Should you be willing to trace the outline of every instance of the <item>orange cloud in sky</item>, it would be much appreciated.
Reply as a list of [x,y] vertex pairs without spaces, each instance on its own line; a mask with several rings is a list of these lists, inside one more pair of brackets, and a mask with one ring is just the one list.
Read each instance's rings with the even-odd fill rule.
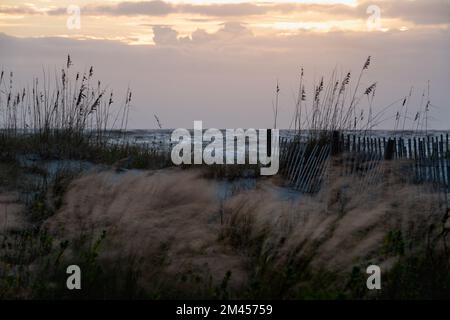
[[152,26],[166,25],[177,31],[180,36],[188,37],[199,28],[210,33],[219,30],[221,25],[228,21],[235,21],[246,25],[249,30],[256,34],[272,35],[298,32],[304,30],[323,32],[336,31],[374,31],[367,23],[372,23],[377,31],[385,31],[390,29],[405,30],[416,28],[449,28],[450,1],[442,0],[359,0],[270,0],[266,1],[220,0],[176,0],[132,1],[128,0],[86,1],[77,1],[80,11],[80,28],[67,28],[67,20],[72,18],[77,12],[67,10],[74,1],[20,1],[4,0],[0,6],[0,31],[10,35],[25,37],[59,36],[78,38],[90,38],[119,40],[133,44],[153,44]]
[[[377,107],[381,108],[399,99],[414,87],[420,103],[420,94],[430,79],[433,104],[441,108],[433,127],[448,127],[450,117],[448,87],[450,71],[449,66],[450,0],[362,0],[350,3],[317,1],[253,1],[249,2],[199,1],[77,1],[80,9],[80,29],[67,27],[69,1],[17,1],[3,0],[0,5],[0,62],[15,72],[15,76],[24,83],[40,72],[43,66],[54,68],[69,52],[81,69],[94,65],[100,76],[109,80],[112,87],[124,88],[133,87],[136,113],[132,127],[140,128],[149,127],[147,122],[156,113],[164,119],[171,119],[170,126],[181,127],[191,124],[193,119],[204,119],[212,127],[262,126],[270,115],[273,86],[278,79],[282,87],[281,107],[283,111],[280,121],[287,127],[291,119],[292,93],[296,91],[299,66],[304,66],[308,73],[308,87],[311,93],[315,79],[336,67],[340,73],[359,69],[362,61],[369,55],[374,57],[373,75],[361,81],[368,86],[375,82],[379,82]],[[392,127],[389,119],[384,128]]]

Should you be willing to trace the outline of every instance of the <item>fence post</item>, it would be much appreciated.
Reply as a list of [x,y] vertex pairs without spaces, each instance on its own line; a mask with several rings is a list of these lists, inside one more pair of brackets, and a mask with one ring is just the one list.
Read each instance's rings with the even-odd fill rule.
[[341,150],[340,135],[338,131],[333,131],[332,136],[332,147],[331,154],[334,156],[339,155],[341,152]]
[[267,156],[270,157],[271,157],[271,153],[272,139],[272,131],[273,130],[269,129],[267,131]]
[[345,151],[350,152],[351,150],[350,134],[347,134],[347,146],[345,150]]
[[444,159],[446,159],[445,155],[444,154],[444,142],[443,135],[440,136],[440,141],[438,145],[439,147],[439,162],[441,174],[440,177],[442,185],[442,186],[446,187],[447,186],[446,182],[445,171],[446,169],[444,163]]
[[384,160],[392,160],[394,156],[395,145],[395,141],[390,138],[389,138],[387,142],[387,144],[385,149]]
[[382,149],[382,143],[380,138],[377,138],[378,150],[380,159],[381,159],[383,154]]
[[450,162],[448,157],[447,156],[445,160],[446,162],[447,184],[447,193],[450,193]]

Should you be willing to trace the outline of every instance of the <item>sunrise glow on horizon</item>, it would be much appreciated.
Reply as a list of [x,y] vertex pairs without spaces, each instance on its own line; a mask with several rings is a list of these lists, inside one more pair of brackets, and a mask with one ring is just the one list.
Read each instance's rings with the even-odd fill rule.
[[[169,127],[182,127],[192,120],[203,118],[209,126],[265,126],[271,112],[274,84],[279,82],[281,87],[280,105],[283,110],[280,121],[284,127],[289,128],[293,97],[298,89],[298,76],[300,67],[304,67],[309,99],[313,96],[314,85],[323,75],[326,79],[334,69],[340,78],[349,71],[357,72],[368,55],[373,56],[373,66],[368,75],[361,80],[365,87],[377,82],[378,100],[374,102],[381,109],[412,91],[418,109],[424,92],[430,84],[435,120],[430,116],[430,127],[443,128],[450,118],[448,88],[450,73],[449,64],[450,40],[450,0],[103,0],[1,0],[0,5],[0,66],[16,71],[15,76],[27,85],[29,79],[41,73],[43,68],[57,69],[70,52],[78,68],[85,69],[92,65],[113,86],[121,88],[133,87],[135,110],[129,123],[132,128],[146,128],[157,113]],[[395,112],[380,127],[392,127]]]
[[[445,29],[449,27],[448,23],[428,21],[424,23],[420,19],[421,14],[427,15],[423,1],[389,0],[368,2],[353,0],[272,0],[265,1],[245,0],[177,0],[155,1],[124,1],[118,0],[96,1],[63,1],[53,2],[44,0],[32,1],[19,1],[5,0],[0,6],[0,32],[19,37],[61,37],[79,39],[96,39],[115,40],[129,44],[154,44],[155,28],[164,27],[176,32],[178,38],[191,38],[198,29],[207,34],[216,33],[226,22],[238,23],[255,35],[281,36],[301,32],[329,32],[333,31],[356,32],[369,32],[367,25],[368,19],[378,19],[379,26],[375,31],[406,30],[425,28]],[[72,4],[80,8],[80,28],[69,30],[66,25],[71,12],[66,11]],[[410,4],[418,4],[405,11],[401,9]]]

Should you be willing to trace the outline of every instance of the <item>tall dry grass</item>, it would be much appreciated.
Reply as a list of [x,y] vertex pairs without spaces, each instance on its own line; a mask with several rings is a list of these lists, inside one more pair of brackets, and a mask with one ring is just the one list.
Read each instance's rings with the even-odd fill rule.
[[3,135],[14,136],[24,133],[38,134],[42,138],[59,134],[69,138],[73,137],[88,136],[100,140],[108,130],[126,130],[128,116],[132,94],[128,88],[124,104],[115,108],[113,92],[102,85],[101,81],[94,78],[94,70],[91,65],[88,72],[82,73],[73,70],[73,62],[69,55],[58,76],[56,72],[54,77],[44,71],[41,78],[34,78],[30,87],[14,88],[14,75],[12,70],[7,77],[5,71],[1,71],[0,82],[1,92],[0,96],[1,116],[0,121]]
[[65,64],[58,73],[53,76],[44,70],[41,78],[34,78],[31,85],[21,88],[16,88],[14,84],[14,75],[12,71],[8,73],[1,71],[0,82],[0,140],[3,158],[12,158],[21,153],[31,153],[38,154],[44,157],[73,157],[78,154],[93,152],[88,148],[93,146],[100,147],[106,146],[112,131],[126,132],[132,94],[128,88],[124,102],[116,105],[113,91],[106,88],[100,81],[95,79],[93,66],[87,72],[81,73],[73,70],[73,62],[69,54]]
[[31,85],[23,88],[15,88],[13,72],[7,73],[2,70],[0,78],[0,159],[7,161],[18,161],[19,158],[38,157],[42,160],[51,159],[74,159],[113,164],[127,158],[127,167],[144,168],[160,168],[170,165],[167,151],[161,150],[156,146],[135,145],[127,140],[126,135],[132,96],[131,89],[127,89],[123,101],[117,101],[112,91],[95,78],[93,66],[82,74],[74,69],[74,63],[69,55],[60,72],[55,72],[54,76],[43,70],[43,76],[34,78]]
[[[322,76],[318,83],[314,83],[312,90],[308,90],[304,68],[300,69],[299,84],[295,99],[295,105],[290,127],[300,134],[306,132],[311,136],[315,138],[331,131],[358,131],[363,133],[375,129],[387,121],[392,120],[394,124],[393,130],[403,131],[408,130],[415,132],[428,131],[428,122],[432,106],[430,95],[430,86],[428,82],[428,88],[423,91],[419,105],[415,112],[410,108],[413,92],[413,88],[404,96],[386,106],[376,106],[376,94],[378,82],[369,80],[368,75],[373,60],[370,55],[365,61],[358,73],[347,72],[342,74],[335,68],[327,79]],[[279,91],[277,88],[277,96]]]
[[[388,178],[361,193],[354,180],[332,177],[318,195],[291,198],[279,193],[278,182],[271,179],[258,181],[254,189],[235,190],[231,197],[221,201],[218,192],[221,188],[218,181],[205,179],[201,171],[166,170],[141,175],[130,172],[119,176],[111,172],[87,175],[73,182],[69,187],[60,210],[43,224],[49,234],[56,239],[70,243],[62,258],[73,263],[82,260],[78,253],[82,243],[96,243],[96,239],[103,238],[96,260],[104,270],[124,261],[133,266],[136,285],[150,297],[179,297],[289,298],[366,298],[387,297],[391,298],[445,296],[449,288],[446,240],[444,236],[445,214],[436,195],[426,191],[420,186],[412,185],[395,175],[396,170],[387,170]],[[379,264],[383,270],[384,290],[375,294],[365,288],[365,268],[370,264]],[[432,291],[424,284],[434,280]],[[416,288],[414,292],[407,290],[409,284]],[[399,286],[397,279],[407,281]]]

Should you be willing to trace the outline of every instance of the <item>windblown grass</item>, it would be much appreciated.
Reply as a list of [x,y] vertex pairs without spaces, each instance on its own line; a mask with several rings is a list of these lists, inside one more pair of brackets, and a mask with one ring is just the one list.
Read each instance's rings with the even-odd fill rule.
[[[247,298],[295,299],[448,298],[450,288],[448,251],[446,244],[445,214],[436,198],[436,194],[427,192],[420,186],[410,184],[394,174],[387,180],[372,186],[363,195],[357,189],[358,183],[348,178],[331,178],[318,194],[297,199],[286,199],[273,192],[272,180],[262,180],[251,190],[237,190],[229,197],[219,202],[218,192],[220,187],[217,181],[204,178],[204,173],[197,170],[164,169],[146,174],[127,173],[118,175],[113,172],[92,173],[75,180],[67,187],[60,209],[52,215],[43,219],[40,229],[34,233],[30,231],[5,240],[2,262],[10,266],[2,277],[1,291],[4,297],[16,297],[21,293],[23,297],[80,298]],[[87,274],[83,291],[72,293],[65,289],[65,265],[80,264]],[[378,264],[382,269],[382,290],[377,292],[367,290],[365,268],[370,264]]]
[[[293,115],[290,127],[300,134],[306,134],[315,137],[334,131],[356,131],[364,133],[377,128],[387,121],[393,121],[394,125],[392,129],[401,131],[410,130],[417,133],[428,131],[428,121],[432,107],[430,95],[430,83],[424,92],[416,110],[412,110],[410,106],[413,98],[413,88],[404,96],[386,106],[377,106],[376,97],[378,82],[368,79],[368,72],[374,60],[369,56],[356,75],[350,71],[343,74],[334,69],[327,80],[323,75],[318,82],[313,84],[312,90],[308,91],[306,84],[305,70],[301,68]],[[277,96],[280,91],[277,86]]]
[[[42,79],[34,78],[31,88],[15,89],[12,71],[8,79],[2,70],[0,80],[0,159],[4,161],[17,161],[18,157],[32,155],[44,160],[49,159],[78,159],[100,163],[113,164],[121,160],[130,168],[160,168],[169,165],[167,154],[156,147],[132,145],[126,141],[126,131],[131,104],[132,92],[128,89],[122,104],[115,104],[113,92],[105,88],[100,81],[95,80],[93,66],[85,73],[80,73],[72,70],[73,63],[69,55],[66,62],[59,76],[51,77],[44,72]],[[113,143],[113,139],[124,141]]]
[[[93,87],[93,68],[85,75],[76,74],[72,82],[67,80],[72,63],[70,56],[52,92],[46,79],[42,88],[36,80],[31,91],[13,91],[11,74],[8,88],[2,73],[0,105],[2,112],[2,128],[0,139],[2,165],[9,169],[0,171],[3,185],[0,193],[15,191],[26,196],[17,211],[8,214],[28,214],[26,223],[0,228],[0,298],[48,298],[57,299],[90,298],[168,298],[251,299],[260,298],[293,299],[448,298],[450,294],[450,270],[447,244],[448,218],[435,195],[396,176],[400,170],[386,170],[388,176],[361,193],[359,178],[331,177],[316,195],[285,199],[277,191],[276,178],[258,179],[252,188],[237,188],[227,197],[220,197],[221,178],[251,177],[258,168],[221,166],[183,170],[173,168],[116,174],[124,168],[160,169],[169,165],[169,158],[159,150],[126,143],[108,143],[113,130],[121,134],[125,131],[131,99],[129,91],[122,107],[113,112],[112,97],[99,85]],[[322,80],[315,90],[314,104],[305,119],[304,104],[298,105],[295,118],[296,128],[303,131],[305,122],[310,131],[308,148],[328,143],[331,130],[367,129],[377,118],[371,114],[369,123],[358,117],[359,87],[363,74],[370,64],[369,58],[363,67],[355,89],[348,91],[349,75],[339,82],[334,75],[328,86]],[[38,166],[27,167],[20,164],[20,158],[36,154],[38,161],[75,159],[113,165],[113,170],[84,172],[62,168],[51,174]],[[366,289],[365,267],[373,263],[382,266],[382,290],[374,293]],[[77,263],[83,270],[83,291],[69,291],[66,287],[66,266]],[[371,85],[362,94],[369,97],[374,94],[375,86]],[[302,84],[300,91],[301,102],[306,93]],[[15,202],[8,200],[0,208]]]

